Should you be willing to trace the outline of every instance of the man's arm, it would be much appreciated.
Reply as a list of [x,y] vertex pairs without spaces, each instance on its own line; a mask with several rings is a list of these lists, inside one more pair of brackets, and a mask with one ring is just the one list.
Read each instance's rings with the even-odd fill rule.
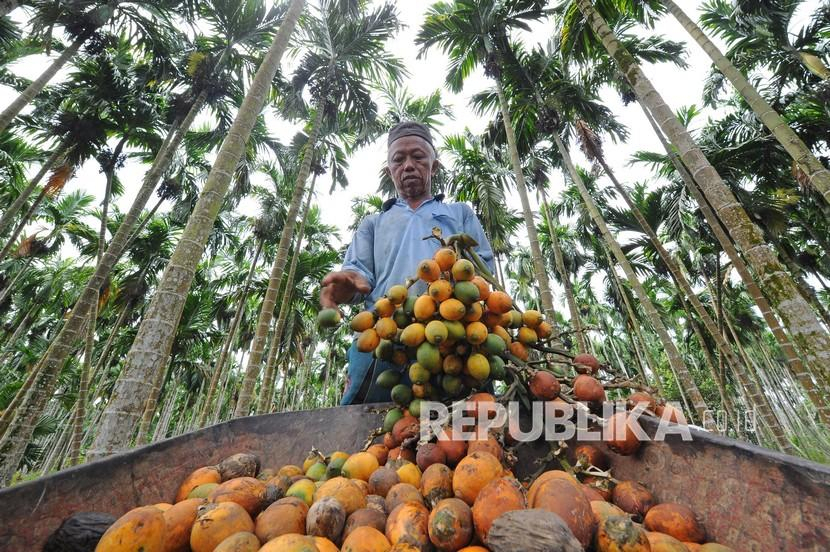
[[494,255],[488,239],[478,218],[470,207],[462,203],[463,207],[464,217],[463,221],[464,233],[468,234],[478,242],[478,246],[475,251],[487,265],[492,273],[495,271]]
[[347,250],[341,271],[329,273],[322,281],[321,285],[320,304],[326,308],[336,308],[337,304],[354,303],[359,301],[375,287],[374,267],[374,215],[363,220],[355,234]]

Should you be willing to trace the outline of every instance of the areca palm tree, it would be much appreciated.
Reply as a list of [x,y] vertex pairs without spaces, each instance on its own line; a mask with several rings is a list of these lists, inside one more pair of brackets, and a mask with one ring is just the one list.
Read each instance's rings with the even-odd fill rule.
[[[724,338],[720,330],[699,299],[690,284],[645,217],[608,165],[598,136],[581,120],[576,126],[582,148],[589,160],[598,163],[611,181],[618,194],[622,197],[641,230],[645,233],[660,259],[670,273],[674,281],[692,305],[709,333],[714,339],[721,354],[725,355],[732,366],[740,365],[740,361]],[[778,445],[783,450],[790,450],[790,445],[783,433],[783,430],[775,418],[773,412],[760,390],[747,378],[740,382],[751,396],[766,425],[772,430]]]
[[301,95],[305,89],[310,91],[314,108],[307,139],[288,211],[259,318],[234,416],[244,416],[249,413],[255,383],[261,370],[267,336],[273,318],[276,299],[283,277],[301,203],[306,190],[306,183],[311,171],[316,146],[321,135],[343,132],[355,134],[359,140],[367,135],[377,115],[376,107],[371,99],[366,80],[381,78],[399,80],[403,73],[402,62],[385,51],[386,43],[399,28],[396,8],[390,3],[368,11],[356,4],[325,0],[320,3],[319,13],[308,17],[301,26],[298,43],[305,51],[291,82],[291,92],[286,98],[289,107],[302,111]]
[[[826,203],[830,204],[830,174],[809,148],[770,104],[747,79],[717,47],[682,9],[672,0],[660,0],[665,7],[677,20],[707,54],[721,73],[727,78],[746,101],[759,120],[765,125],[793,160],[804,172],[807,178]],[[825,78],[830,78],[829,70]]]
[[494,40],[497,36],[502,36],[512,28],[529,29],[527,22],[542,19],[544,2],[536,0],[522,0],[506,3],[493,0],[480,1],[468,0],[459,0],[452,3],[438,2],[431,7],[415,41],[422,46],[421,55],[431,46],[438,46],[448,53],[450,60],[446,82],[449,88],[456,92],[460,91],[465,80],[478,65],[484,65],[486,73],[494,80],[517,189],[521,201],[534,267],[534,272],[540,289],[542,306],[549,319],[554,320],[553,300],[546,268],[542,255],[533,214],[527,193],[527,189],[508,103],[503,89]]
[[447,136],[442,151],[449,155],[449,176],[447,180],[446,191],[459,201],[470,202],[484,229],[485,233],[490,241],[496,259],[498,272],[503,257],[512,249],[510,239],[523,220],[506,206],[506,192],[513,179],[513,174],[503,161],[495,156],[491,148],[487,147],[483,138],[477,137],[467,131],[463,134]]
[[575,0],[575,4],[604,47],[617,63],[640,101],[646,105],[659,126],[678,150],[681,158],[694,178],[702,193],[744,254],[762,282],[773,307],[781,318],[810,365],[814,367],[821,383],[830,382],[830,337],[819,321],[808,302],[801,296],[794,282],[774,253],[764,241],[761,233],[694,141],[631,56],[617,39],[608,25],[589,0]]
[[[151,390],[147,384],[150,375],[165,361],[174,336],[173,329],[182,312],[186,291],[191,285],[193,275],[231,179],[233,168],[243,153],[247,139],[266,100],[270,86],[290,36],[304,6],[302,0],[293,0],[271,46],[258,71],[219,154],[200,198],[160,283],[156,295],[148,308],[110,403],[102,416],[101,426],[90,453],[90,457],[103,456],[127,444],[133,432],[133,424],[140,416],[145,401]],[[59,349],[50,361],[44,380],[38,392],[49,391],[55,369],[59,367],[67,351],[78,335],[78,325],[67,332],[66,338],[58,342]],[[21,438],[25,441],[30,433],[25,426],[14,435],[6,434],[0,448],[6,450],[19,447]],[[113,263],[121,253],[107,251],[99,267],[108,262]],[[3,465],[5,475],[15,469],[7,467],[15,461],[11,459]],[[92,291],[83,297],[91,299]],[[123,236],[122,244],[130,236]],[[31,425],[23,421],[22,426]]]
[[734,269],[738,273],[748,292],[755,302],[765,321],[786,358],[789,371],[806,392],[819,413],[821,419],[826,425],[828,418],[828,401],[823,397],[821,380],[811,374],[811,369],[803,362],[790,338],[775,315],[769,302],[744,261],[737,251],[726,231],[675,150],[671,147],[649,111],[643,105],[643,110],[648,120],[662,144],[671,168],[675,170],[701,211],[710,231],[729,258]]
[[4,131],[24,108],[39,94],[68,61],[74,57],[85,43],[97,35],[104,26],[112,25],[115,32],[128,31],[143,35],[151,49],[165,42],[169,43],[173,27],[167,10],[175,5],[164,0],[156,0],[149,2],[132,2],[128,0],[73,0],[68,2],[53,3],[49,2],[38,3],[32,22],[34,32],[38,33],[42,30],[51,36],[53,27],[57,25],[62,26],[72,41],[38,78],[31,83],[15,100],[0,113],[0,132]]

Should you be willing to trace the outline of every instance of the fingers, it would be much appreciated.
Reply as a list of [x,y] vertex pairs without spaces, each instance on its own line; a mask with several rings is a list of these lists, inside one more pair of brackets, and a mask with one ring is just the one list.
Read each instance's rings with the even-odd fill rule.
[[371,288],[366,280],[361,274],[351,271],[340,271],[330,273],[324,277],[321,283],[320,304],[325,308],[335,308],[338,304],[350,300],[356,292],[366,294],[370,292]]
[[353,279],[353,283],[355,288],[359,293],[366,294],[370,292],[371,288],[365,278],[361,275],[357,273],[353,273],[355,277]]
[[321,285],[324,287],[343,279],[344,273],[343,272],[331,272],[325,276],[321,282]]

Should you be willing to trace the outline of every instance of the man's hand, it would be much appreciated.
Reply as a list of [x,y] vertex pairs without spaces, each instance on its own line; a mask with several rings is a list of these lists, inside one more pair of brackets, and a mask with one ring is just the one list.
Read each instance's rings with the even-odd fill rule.
[[361,293],[365,294],[370,292],[371,288],[365,278],[357,272],[351,271],[340,271],[330,273],[322,280],[321,284],[320,303],[323,308],[336,308],[340,304],[345,303],[350,301],[356,293]]

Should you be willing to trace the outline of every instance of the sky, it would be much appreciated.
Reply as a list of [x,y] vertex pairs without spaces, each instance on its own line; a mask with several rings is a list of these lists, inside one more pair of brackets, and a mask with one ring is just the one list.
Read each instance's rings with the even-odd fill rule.
[[[669,15],[658,22],[653,32],[687,44],[689,68],[682,70],[670,64],[647,65],[643,67],[647,76],[662,94],[668,105],[674,109],[695,104],[700,106],[704,80],[711,66],[708,56],[693,43],[680,25]],[[419,60],[415,37],[430,2],[406,0],[397,2],[401,20],[406,26],[389,45],[389,51],[402,59],[409,72],[403,83],[414,96],[426,96],[443,86],[448,59],[437,49],[432,49]],[[378,182],[378,170],[385,161],[385,138],[356,152],[349,162],[348,178],[351,186],[328,194],[328,182],[318,182],[316,203],[320,206],[323,222],[338,227],[343,243],[350,241],[348,227],[351,221],[350,205],[353,198],[376,192]],[[625,107],[611,89],[604,89],[600,95],[602,101],[630,131],[630,138],[623,144],[605,143],[606,159],[624,184],[647,180],[650,175],[645,167],[628,165],[632,154],[640,150],[660,151],[661,147],[637,103]],[[438,132],[447,135],[461,132],[466,128],[477,134],[484,129],[489,120],[476,116],[468,106],[469,99],[476,93],[491,87],[491,82],[479,68],[467,81],[462,93],[454,94],[442,89],[442,98],[454,115],[445,119]],[[79,188],[103,197],[104,178],[93,160],[79,170],[66,188],[66,193]],[[127,192],[116,201],[122,211],[128,210],[146,167],[130,160],[119,174]],[[271,136],[288,143],[300,127],[280,119],[271,110],[265,114]],[[29,79],[37,76],[45,67],[48,61],[44,56],[35,56],[18,62],[12,69]],[[552,22],[535,25],[532,33],[524,33],[522,37],[530,46],[534,43],[545,44],[552,33]],[[551,175],[550,197],[555,198],[564,187],[562,174],[555,173]],[[696,21],[701,0],[686,0],[681,4]],[[0,106],[6,106],[14,96],[10,89],[0,87]],[[240,209],[253,215],[257,209],[256,203],[251,200],[242,203]],[[517,211],[521,208],[517,193],[508,196],[508,205]],[[575,150],[572,154],[579,165],[589,166],[582,153]],[[696,125],[703,125],[712,112],[704,110]],[[813,0],[803,12],[810,13],[820,0]],[[292,60],[284,59],[282,64],[289,73]],[[563,305],[562,293],[554,289],[559,305]],[[19,20],[25,15],[19,10],[13,14]],[[532,208],[537,208],[536,198],[531,197]],[[516,244],[524,244],[520,231]],[[722,49],[724,44],[714,40]],[[380,101],[381,113],[385,108]]]

